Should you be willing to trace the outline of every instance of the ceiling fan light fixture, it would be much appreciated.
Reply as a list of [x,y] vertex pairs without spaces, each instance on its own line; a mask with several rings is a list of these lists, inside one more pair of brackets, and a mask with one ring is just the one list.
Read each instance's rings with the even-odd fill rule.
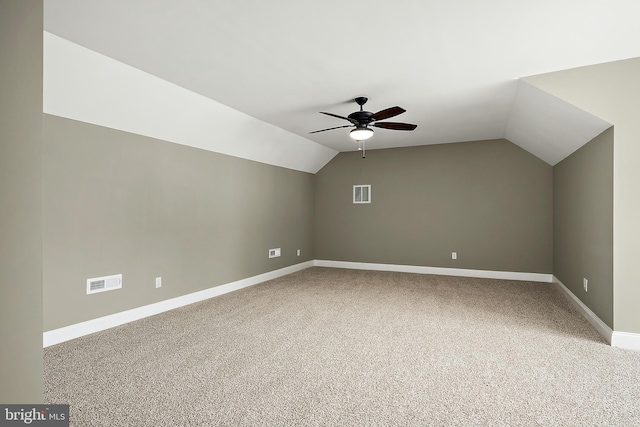
[[373,130],[369,128],[364,127],[362,128],[357,128],[350,131],[350,137],[355,140],[358,141],[363,141],[368,139],[372,137],[374,132],[373,131]]

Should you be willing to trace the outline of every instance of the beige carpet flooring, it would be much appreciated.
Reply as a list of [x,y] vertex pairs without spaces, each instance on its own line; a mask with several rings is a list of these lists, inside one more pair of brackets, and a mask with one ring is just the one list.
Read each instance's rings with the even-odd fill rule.
[[45,349],[44,354],[45,403],[70,403],[72,426],[287,426],[640,426],[640,353],[609,347],[551,284],[322,268],[311,268],[298,273]]

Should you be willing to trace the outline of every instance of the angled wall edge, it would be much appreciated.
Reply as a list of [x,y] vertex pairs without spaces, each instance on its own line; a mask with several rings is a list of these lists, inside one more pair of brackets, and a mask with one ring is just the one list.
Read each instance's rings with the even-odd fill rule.
[[44,31],[44,81],[43,108],[45,113],[164,140],[272,165],[311,173],[315,173],[336,155],[336,151],[262,121],[179,86]]

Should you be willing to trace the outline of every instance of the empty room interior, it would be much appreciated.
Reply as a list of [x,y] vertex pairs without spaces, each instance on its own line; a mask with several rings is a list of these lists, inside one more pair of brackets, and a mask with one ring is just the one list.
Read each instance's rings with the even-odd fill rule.
[[0,404],[70,404],[71,425],[640,425],[640,281],[633,271],[640,258],[640,46],[639,5],[628,1],[401,1],[297,2],[2,0],[0,12],[1,297]]

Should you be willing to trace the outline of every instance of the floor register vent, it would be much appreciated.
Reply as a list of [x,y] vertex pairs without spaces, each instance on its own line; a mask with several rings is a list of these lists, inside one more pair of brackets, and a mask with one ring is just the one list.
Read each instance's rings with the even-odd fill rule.
[[117,275],[106,276],[102,277],[89,279],[87,281],[87,294],[91,294],[122,288],[122,273]]

